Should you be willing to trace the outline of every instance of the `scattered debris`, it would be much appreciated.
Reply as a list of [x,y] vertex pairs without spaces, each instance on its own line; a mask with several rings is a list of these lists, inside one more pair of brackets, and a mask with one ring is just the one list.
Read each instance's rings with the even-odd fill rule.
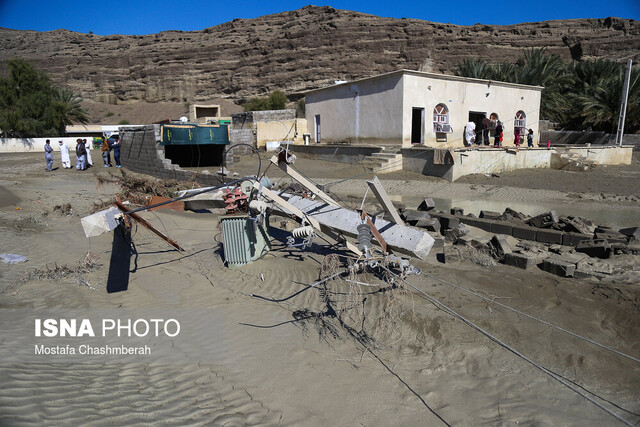
[[45,268],[33,270],[24,274],[18,279],[18,283],[25,283],[32,280],[44,281],[45,280],[51,280],[58,281],[67,278],[72,278],[76,279],[78,285],[87,287],[94,291],[95,289],[86,279],[85,274],[99,269],[102,265],[97,262],[100,256],[87,252],[82,260],[78,261],[78,265],[74,267],[66,265],[58,266],[56,263],[52,268],[47,263]]
[[73,215],[73,209],[70,203],[66,203],[66,204],[54,206],[53,211],[53,212],[57,212],[62,215],[70,216]]
[[9,264],[15,264],[19,263],[26,262],[28,261],[27,257],[26,257],[22,255],[7,253],[3,254],[0,254],[0,258],[4,263]]

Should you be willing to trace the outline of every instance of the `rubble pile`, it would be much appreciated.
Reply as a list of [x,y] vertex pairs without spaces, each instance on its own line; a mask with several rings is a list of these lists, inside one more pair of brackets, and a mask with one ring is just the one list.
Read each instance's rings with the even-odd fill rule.
[[[525,270],[537,268],[562,277],[622,280],[632,282],[640,279],[640,268],[635,257],[640,255],[640,226],[619,229],[595,224],[590,220],[576,216],[559,216],[554,210],[532,217],[507,207],[503,213],[484,210],[477,217],[470,213],[465,215],[463,209],[454,206],[449,213],[436,210],[434,201],[427,197],[416,209],[401,209],[402,218],[410,225],[427,229],[443,247],[443,259],[445,263],[459,262],[465,259],[487,266],[492,265],[484,260],[477,262],[484,256],[488,256],[497,262]],[[477,238],[478,233],[470,230],[484,230],[483,238]]]

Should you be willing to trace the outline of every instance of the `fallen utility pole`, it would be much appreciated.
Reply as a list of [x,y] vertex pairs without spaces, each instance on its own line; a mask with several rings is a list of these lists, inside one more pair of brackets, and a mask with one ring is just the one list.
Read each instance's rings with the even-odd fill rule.
[[340,207],[340,205],[328,195],[316,186],[309,180],[303,176],[285,162],[279,162],[278,156],[274,156],[269,160],[277,166],[287,174],[311,191],[311,192],[324,201],[329,204],[336,207]]
[[169,244],[180,251],[184,251],[184,249],[179,246],[179,244],[174,241],[163,234],[163,233],[156,229],[149,223],[144,219],[137,214],[130,211],[123,204],[118,201],[117,200],[114,204],[123,214],[128,216],[140,223],[143,226]]
[[353,244],[343,238],[331,228],[321,223],[314,218],[306,214],[296,207],[292,205],[274,192],[264,187],[257,181],[254,185],[255,189],[262,192],[262,195],[273,201],[276,204],[289,213],[294,215],[300,219],[308,222],[316,229],[321,231],[338,243],[344,242],[347,248],[355,254],[360,256],[362,252]]
[[381,204],[386,213],[390,216],[391,220],[397,224],[404,225],[404,223],[396,209],[393,205],[386,191],[377,176],[374,176],[371,181],[366,181],[369,187],[372,191],[377,199]]

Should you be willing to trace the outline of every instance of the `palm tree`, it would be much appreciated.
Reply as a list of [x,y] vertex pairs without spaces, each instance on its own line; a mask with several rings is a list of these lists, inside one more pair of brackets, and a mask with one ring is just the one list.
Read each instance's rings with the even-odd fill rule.
[[79,123],[84,124],[88,122],[88,115],[86,111],[81,105],[82,99],[80,95],[67,88],[62,87],[54,91],[53,97],[46,114],[48,124],[62,136],[65,132],[66,126],[75,123]]

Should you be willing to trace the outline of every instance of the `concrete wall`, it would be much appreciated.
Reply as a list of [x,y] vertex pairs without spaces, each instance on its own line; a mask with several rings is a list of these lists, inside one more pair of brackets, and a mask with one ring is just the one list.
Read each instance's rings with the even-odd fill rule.
[[577,154],[591,161],[593,161],[599,164],[608,165],[620,165],[624,164],[629,165],[632,161],[633,146],[624,146],[620,147],[612,146],[608,146],[604,147],[572,147],[568,149],[568,152],[572,154]]
[[[491,113],[498,113],[499,120],[503,122],[504,132],[503,146],[513,145],[515,115],[520,109],[526,113],[526,128],[534,130],[534,143],[537,142],[541,90],[499,82],[484,82],[471,79],[451,80],[450,75],[445,78],[427,77],[420,75],[404,74],[403,132],[402,143],[403,147],[409,147],[411,143],[412,117],[412,107],[425,108],[424,142],[427,147],[464,147],[464,128],[469,119],[469,112],[485,112],[488,118]],[[453,132],[446,135],[446,141],[437,141],[433,126],[433,110],[440,103],[446,105],[449,111],[449,122]]]
[[360,146],[341,144],[343,145],[317,144],[307,146],[303,145],[295,147],[295,154],[300,157],[350,164],[357,164],[372,154],[381,152],[382,147],[378,146]]
[[306,95],[305,111],[312,140],[316,142],[317,133],[315,116],[320,114],[321,126],[321,143],[337,143],[346,142],[358,144],[400,144],[402,136],[402,123],[400,119],[403,110],[402,105],[402,76],[398,74],[386,78],[350,83],[340,84],[317,92],[313,92]]
[[[295,109],[286,109],[284,110],[271,110],[247,112],[233,114],[230,135],[231,147],[240,144],[248,144],[254,147],[258,147],[258,123],[272,123],[273,125],[267,126],[268,132],[272,132],[278,137],[274,139],[266,139],[264,136],[261,141],[263,147],[265,141],[282,140],[288,131],[285,128],[287,122],[293,123],[295,119]],[[251,149],[245,146],[242,146],[232,150],[234,155],[250,153]]]
[[306,119],[289,119],[285,120],[271,121],[264,122],[262,121],[256,122],[256,144],[258,148],[265,147],[267,141],[293,141],[294,144],[299,145],[304,144],[303,138],[303,134],[308,132]]
[[49,139],[54,151],[59,151],[58,146],[59,146],[58,141],[61,140],[69,146],[72,151],[75,147],[77,137],[46,137],[42,138],[0,138],[0,152],[44,152],[45,141]]
[[401,151],[403,158],[403,169],[420,173],[425,175],[441,177],[450,181],[454,181],[465,175],[483,173],[500,173],[519,169],[538,168],[550,168],[553,156],[557,154],[577,154],[600,164],[631,164],[633,146],[617,147],[584,147],[567,149],[557,153],[555,149],[538,148],[517,150],[513,149],[456,149],[453,153],[454,165],[433,165],[434,150],[422,148],[408,148]]

